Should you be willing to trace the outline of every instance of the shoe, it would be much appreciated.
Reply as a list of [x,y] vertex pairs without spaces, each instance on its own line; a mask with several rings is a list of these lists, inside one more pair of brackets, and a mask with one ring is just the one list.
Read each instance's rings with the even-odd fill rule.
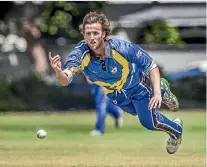
[[101,136],[103,133],[102,132],[95,129],[90,132],[90,136]]
[[[174,154],[178,149],[182,141],[182,134],[176,139],[174,139],[170,137],[167,142],[167,144],[166,149],[169,154]],[[177,118],[173,121],[176,123],[180,126],[182,127],[183,130],[183,121],[181,119]]]
[[116,119],[115,120],[115,126],[118,130],[119,129],[123,127],[123,116],[122,115],[120,116]]
[[167,105],[168,108],[172,111],[177,111],[179,108],[179,103],[177,98],[170,90],[170,85],[168,81],[166,79],[162,78],[161,79],[161,87],[166,91],[163,97],[163,101],[162,102]]

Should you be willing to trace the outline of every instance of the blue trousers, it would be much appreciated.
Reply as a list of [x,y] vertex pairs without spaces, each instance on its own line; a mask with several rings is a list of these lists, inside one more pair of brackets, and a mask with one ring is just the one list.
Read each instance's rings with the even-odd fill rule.
[[[150,130],[154,130],[167,132],[171,137],[175,139],[182,133],[182,129],[179,125],[174,122],[170,120],[162,114],[156,109],[148,110],[148,105],[153,93],[152,89],[141,83],[139,83],[139,84],[128,90],[124,92],[126,93],[121,92],[117,93],[109,94],[109,96],[113,101],[113,102],[125,111],[131,114],[132,115],[137,115],[142,125],[146,128]],[[163,96],[165,92],[166,91],[162,89],[161,91]]]
[[103,88],[97,85],[93,84],[91,86],[91,93],[94,99],[96,107],[96,118],[95,129],[101,132],[104,132],[105,125],[105,121],[106,115],[107,113],[111,115],[114,119],[118,119],[120,117],[121,113],[119,108],[113,104],[113,102],[105,95],[104,90]]

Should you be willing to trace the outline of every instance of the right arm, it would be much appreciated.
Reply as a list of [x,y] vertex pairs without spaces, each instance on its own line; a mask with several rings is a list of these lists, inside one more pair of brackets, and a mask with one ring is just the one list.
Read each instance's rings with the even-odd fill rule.
[[75,74],[79,69],[75,67],[80,65],[79,64],[78,62],[74,63],[75,62],[70,62],[70,59],[66,61],[67,65],[66,64],[63,71],[62,68],[62,64],[60,59],[61,59],[59,55],[57,55],[53,57],[52,56],[50,51],[49,54],[50,63],[52,67],[56,73],[56,78],[57,76],[58,81],[62,86],[66,86],[70,84],[73,79],[73,75],[75,75]]
[[68,75],[66,72],[62,71],[60,72],[56,72],[56,76],[58,80],[58,81],[62,86],[66,86],[69,85],[72,80],[73,76],[72,78],[72,75]]

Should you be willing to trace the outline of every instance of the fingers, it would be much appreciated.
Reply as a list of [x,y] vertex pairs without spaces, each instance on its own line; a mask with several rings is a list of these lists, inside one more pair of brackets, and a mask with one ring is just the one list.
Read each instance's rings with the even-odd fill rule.
[[49,57],[51,66],[53,66],[57,64],[60,60],[60,56],[58,55],[57,55],[53,57],[51,56],[51,52],[49,52]]
[[54,57],[52,61],[52,64],[55,64],[53,65],[57,64],[60,60],[60,56],[58,55]]
[[159,100],[158,104],[158,108],[160,108],[162,103],[162,100]]
[[59,58],[55,60],[51,65],[54,69],[57,68],[55,69],[60,69],[58,68],[60,63],[60,59]]
[[56,62],[59,57],[60,60],[60,56],[58,55],[57,55],[53,57],[52,56],[51,52],[49,52],[49,58],[51,63],[52,63]]
[[154,97],[152,98],[151,99],[149,103],[148,108],[150,110],[154,108],[160,108],[161,106],[161,100]]
[[151,98],[149,103],[148,108],[150,111],[154,106],[156,101],[154,97],[152,98]]
[[49,52],[49,57],[50,63],[52,67],[55,71],[61,71],[61,60],[60,62],[61,57],[58,55],[57,55],[53,57],[52,56],[51,52]]

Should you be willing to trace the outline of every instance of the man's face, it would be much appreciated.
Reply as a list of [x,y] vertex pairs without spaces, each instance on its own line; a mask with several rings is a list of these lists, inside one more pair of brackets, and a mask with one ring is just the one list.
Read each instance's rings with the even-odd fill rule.
[[105,34],[102,30],[102,27],[100,23],[95,23],[91,24],[87,24],[85,25],[84,38],[89,47],[94,51],[98,50],[104,43],[103,44],[104,40]]

